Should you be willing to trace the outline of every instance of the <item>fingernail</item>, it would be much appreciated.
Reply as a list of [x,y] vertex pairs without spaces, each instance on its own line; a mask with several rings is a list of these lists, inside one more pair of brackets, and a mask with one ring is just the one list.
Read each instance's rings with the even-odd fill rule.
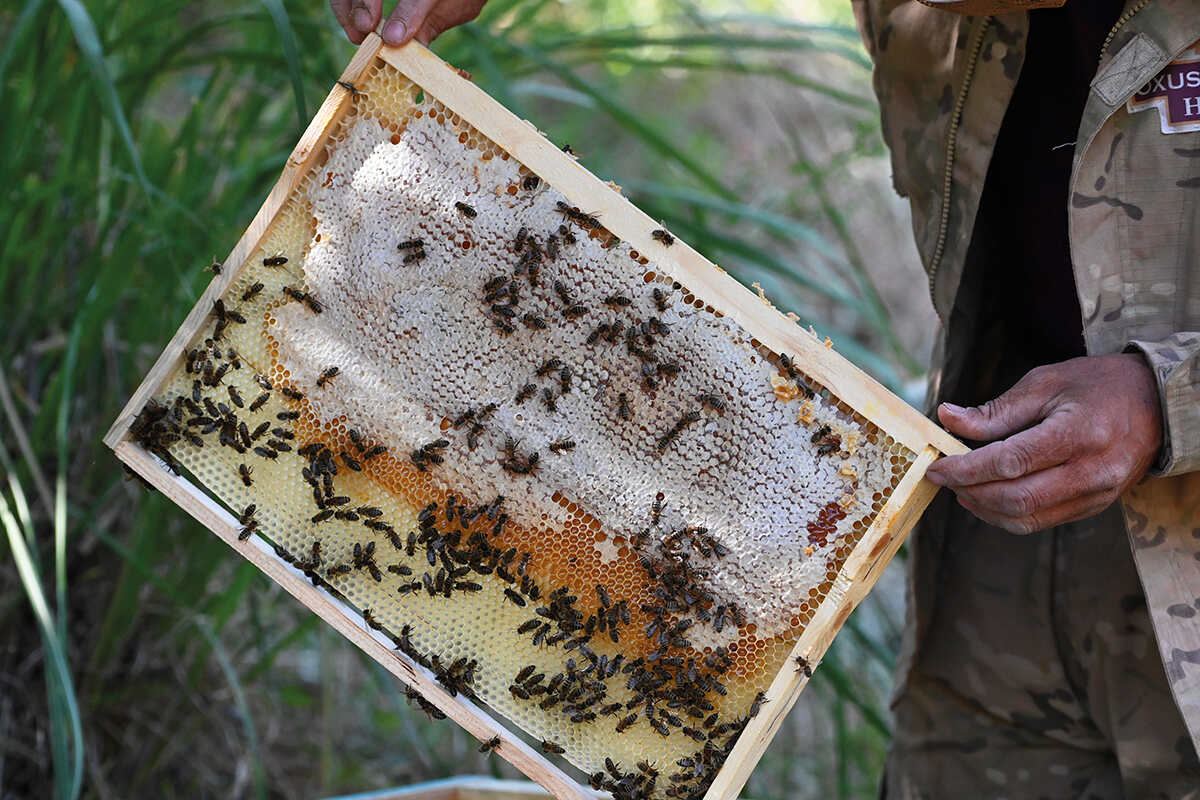
[[353,14],[353,22],[356,28],[361,31],[366,32],[370,31],[373,27],[372,22],[372,16],[367,8],[357,8]]
[[926,471],[925,477],[932,483],[938,486],[945,486],[945,481],[941,474],[930,469]]
[[407,32],[406,26],[400,20],[394,20],[387,23],[383,30],[383,38],[386,43],[393,45],[397,45],[403,42]]
[[953,414],[958,415],[963,414],[966,410],[965,408],[949,402],[943,402],[941,405],[943,409],[948,411]]

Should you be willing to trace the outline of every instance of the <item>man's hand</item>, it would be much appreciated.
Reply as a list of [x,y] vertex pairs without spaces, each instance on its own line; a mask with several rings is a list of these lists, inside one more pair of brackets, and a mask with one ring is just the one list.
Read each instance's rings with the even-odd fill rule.
[[977,408],[962,408],[945,402],[937,409],[945,429],[965,439],[993,442],[968,454],[940,458],[926,472],[931,482],[954,489],[961,505],[986,522],[1016,533],[1029,533],[1094,515],[1108,507],[1126,488],[1140,479],[1154,460],[1162,442],[1162,424],[1158,393],[1153,375],[1140,354],[1119,354],[1078,358],[1032,370],[1009,391]]
[[[382,30],[381,36],[388,45],[400,45],[414,38],[426,45],[449,28],[470,21],[478,15],[487,0],[399,0]],[[382,12],[382,0],[330,0],[331,9],[353,44],[360,44],[379,24]]]

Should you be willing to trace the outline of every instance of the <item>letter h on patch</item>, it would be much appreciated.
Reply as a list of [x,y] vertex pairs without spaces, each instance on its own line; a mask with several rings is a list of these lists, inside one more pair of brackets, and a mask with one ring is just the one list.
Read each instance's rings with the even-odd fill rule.
[[1194,43],[1177,59],[1170,63],[1127,101],[1127,111],[1131,113],[1153,109],[1158,109],[1161,132],[1167,134],[1200,131],[1200,40]]

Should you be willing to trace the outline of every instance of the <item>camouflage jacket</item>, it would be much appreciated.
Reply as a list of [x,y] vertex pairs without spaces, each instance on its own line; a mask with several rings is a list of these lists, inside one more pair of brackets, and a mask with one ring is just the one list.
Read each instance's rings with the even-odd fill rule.
[[[1149,476],[1122,498],[1129,535],[1173,693],[1200,750],[1200,87],[1200,3],[1195,0],[1129,0],[1109,36],[1091,86],[1076,143],[1069,202],[1069,240],[1087,350],[1091,356],[1131,350],[1143,353],[1157,380],[1164,422],[1164,442],[1159,461]],[[942,327],[935,353],[929,398],[931,408],[954,385],[971,346],[947,335],[960,295],[960,283],[991,154],[1023,62],[1028,13],[966,16],[904,0],[854,0],[856,16],[875,66],[874,78],[897,191],[911,201],[914,232]],[[933,579],[917,565],[912,586],[917,618],[904,650],[908,659],[922,633],[922,607]],[[921,537],[938,527],[933,513],[922,522]]]

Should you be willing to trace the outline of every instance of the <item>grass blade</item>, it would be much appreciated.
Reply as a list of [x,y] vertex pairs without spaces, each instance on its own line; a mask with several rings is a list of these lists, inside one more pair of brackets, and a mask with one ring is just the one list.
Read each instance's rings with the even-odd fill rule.
[[74,800],[81,793],[84,765],[84,740],[78,703],[65,652],[65,641],[58,635],[32,555],[6,500],[0,504],[0,522],[4,527],[18,576],[32,609],[41,634],[44,650],[48,701],[50,705],[55,796],[59,800]]
[[133,138],[132,132],[114,82],[108,68],[98,34],[91,16],[79,0],[58,0],[60,6],[66,15],[73,31],[76,42],[89,69],[102,105],[110,120],[118,130],[139,182],[144,190],[149,192],[150,185],[143,168],[141,157]]
[[0,86],[3,86],[4,74],[8,64],[41,8],[45,0],[28,0],[12,27],[3,47],[0,51]]
[[58,472],[56,478],[53,520],[56,606],[59,637],[66,642],[67,585],[66,566],[67,487],[69,466],[68,449],[68,424],[71,401],[74,396],[74,375],[79,349],[82,326],[77,322],[73,327],[62,369],[64,377],[62,384],[63,388],[58,409],[56,432],[58,463]]
[[302,72],[300,66],[299,50],[290,18],[281,0],[262,0],[264,6],[271,17],[280,36],[280,41],[286,61],[295,101],[299,127],[303,128],[308,122],[308,114],[304,94]]

